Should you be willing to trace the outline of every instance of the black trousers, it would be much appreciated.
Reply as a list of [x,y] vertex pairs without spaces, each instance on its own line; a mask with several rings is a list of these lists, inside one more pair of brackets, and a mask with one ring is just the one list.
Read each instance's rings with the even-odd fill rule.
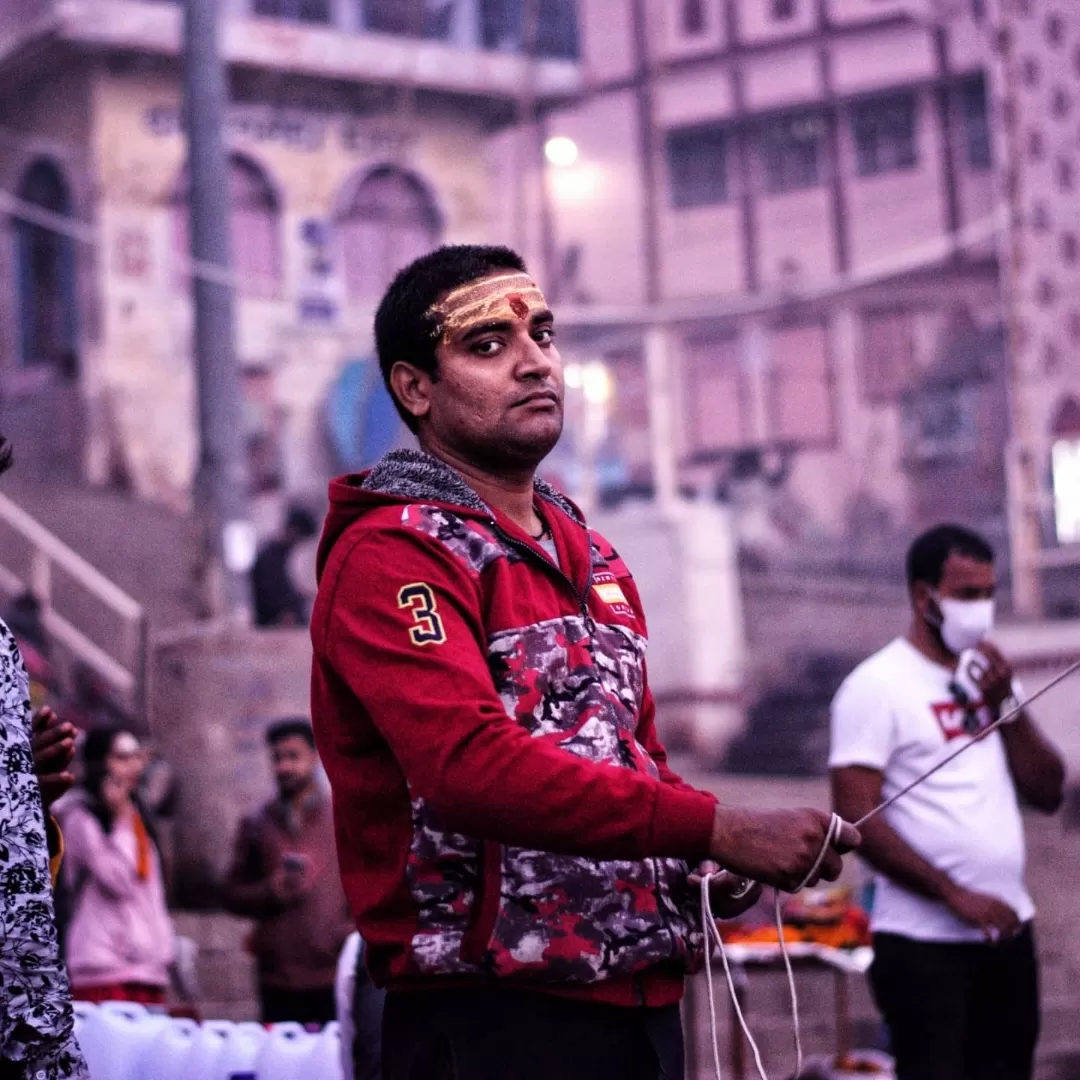
[[383,1031],[383,1080],[602,1080],[609,1077],[621,1080],[684,1080],[682,1027],[678,1005],[661,1008],[623,1008],[564,999],[515,990],[496,988],[387,993]]
[[1038,974],[1033,932],[1030,922],[1016,938],[996,944],[923,942],[888,933],[874,936],[874,961],[869,974],[873,992],[890,1032],[899,1080],[1030,1080],[1039,1025]]
[[336,1005],[334,987],[303,990],[291,990],[260,986],[261,1020],[266,1024],[292,1021],[305,1025],[326,1025],[336,1019]]

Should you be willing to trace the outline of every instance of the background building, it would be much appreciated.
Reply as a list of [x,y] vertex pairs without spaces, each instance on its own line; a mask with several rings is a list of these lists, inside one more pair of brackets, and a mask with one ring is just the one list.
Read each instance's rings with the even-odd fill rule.
[[[896,553],[912,529],[946,517],[968,521],[1007,545],[1005,445],[1017,388],[1010,364],[998,258],[1006,139],[992,134],[993,87],[1008,91],[997,51],[1001,25],[996,6],[976,1],[944,5],[898,0],[679,0],[581,0],[584,92],[579,100],[547,111],[545,134],[572,140],[577,152],[549,167],[547,190],[555,235],[546,252],[584,356],[603,358],[614,374],[612,425],[631,488],[652,483],[656,447],[647,438],[649,372],[640,328],[662,323],[673,406],[673,463],[679,485],[741,506],[744,546],[767,562],[791,560],[894,573]],[[1028,44],[1042,89],[1033,108],[1055,132],[1053,116],[1071,114],[1070,67],[1078,17],[1047,5],[1025,4]],[[1076,413],[1066,340],[1054,340],[1055,377],[1041,382],[1029,421],[1041,490],[1048,493],[1050,434]],[[1052,151],[1050,130],[1042,134],[1044,168],[1071,178],[1075,143],[1067,123]],[[1037,526],[1040,545],[1059,540],[1044,504]],[[1068,335],[1068,291],[1057,287],[1058,321]],[[1058,236],[1066,262],[1074,243]]]
[[[520,5],[494,0],[276,0],[230,0],[221,30],[232,99],[227,120],[234,270],[239,298],[237,351],[243,371],[251,490],[257,496],[322,492],[326,477],[397,438],[397,425],[370,362],[372,308],[395,270],[439,242],[500,239],[500,204],[516,198],[503,173],[522,168],[528,147],[510,140],[515,159],[493,163],[485,148],[488,132],[513,120],[525,103],[564,98],[579,89],[573,7],[562,0],[540,0],[532,31],[522,21]],[[0,234],[0,385],[5,430],[22,445],[24,462],[47,475],[69,471],[184,509],[195,455],[185,136],[182,122],[181,5],[161,2],[10,0],[0,5],[0,185],[10,213]]]

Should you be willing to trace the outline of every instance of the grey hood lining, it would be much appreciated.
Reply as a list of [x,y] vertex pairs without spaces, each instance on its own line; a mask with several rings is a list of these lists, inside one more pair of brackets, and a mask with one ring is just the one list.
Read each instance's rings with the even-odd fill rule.
[[[433,456],[416,449],[397,449],[386,454],[364,478],[360,486],[361,490],[386,494],[419,502],[438,502],[462,507],[494,519],[495,513],[468,484],[462,475],[450,466]],[[537,496],[560,510],[578,525],[586,525],[581,515],[569,500],[544,480],[538,478],[533,482]]]

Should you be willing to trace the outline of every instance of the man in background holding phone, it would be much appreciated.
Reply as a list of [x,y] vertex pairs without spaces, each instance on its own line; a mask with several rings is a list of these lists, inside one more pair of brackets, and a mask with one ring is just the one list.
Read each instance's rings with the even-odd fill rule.
[[[958,525],[940,525],[914,540],[907,558],[907,576],[913,615],[909,630],[856,668],[843,684],[832,705],[831,768],[835,811],[852,822],[927,772],[965,740],[980,741],[861,828],[863,856],[877,872],[872,922],[875,957],[870,974],[874,994],[890,1031],[899,1080],[1029,1080],[1039,1024],[1033,904],[1024,881],[1025,847],[1019,799],[1042,812],[1053,813],[1062,802],[1064,770],[1061,758],[1026,712],[1017,712],[1011,665],[986,637],[993,629],[995,578],[992,548],[982,537]],[[994,721],[1014,713],[1009,723],[978,739]]]
[[338,955],[345,940],[353,928],[339,876],[329,798],[316,781],[317,758],[310,722],[292,717],[271,725],[266,735],[279,794],[241,824],[236,842],[233,862],[223,889],[224,906],[232,913],[256,919],[251,949],[255,953],[262,1022],[269,1023],[287,1021],[323,1025],[335,1019],[335,978]]

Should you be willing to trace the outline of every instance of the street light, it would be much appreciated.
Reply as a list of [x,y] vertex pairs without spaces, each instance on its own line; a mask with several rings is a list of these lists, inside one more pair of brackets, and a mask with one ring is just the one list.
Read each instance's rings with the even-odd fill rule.
[[553,136],[546,141],[544,148],[545,156],[550,164],[558,168],[568,168],[574,165],[577,161],[579,153],[577,144],[571,138],[564,136]]

